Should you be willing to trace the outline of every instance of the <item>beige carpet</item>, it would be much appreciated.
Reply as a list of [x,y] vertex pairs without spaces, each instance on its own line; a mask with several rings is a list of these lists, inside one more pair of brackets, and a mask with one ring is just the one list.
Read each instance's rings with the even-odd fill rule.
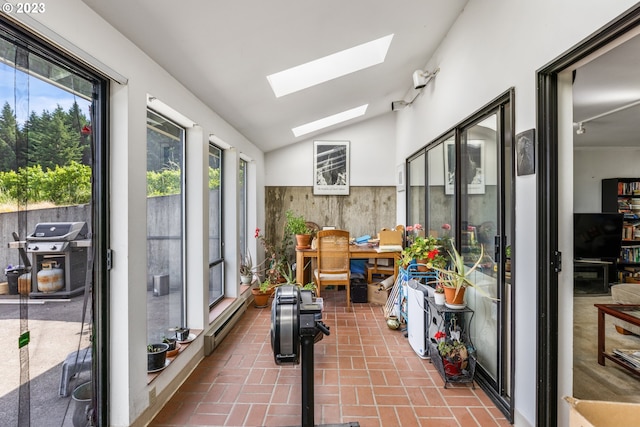
[[[635,375],[611,361],[606,361],[604,366],[597,364],[597,310],[593,305],[597,303],[613,303],[611,296],[580,296],[574,298],[574,379],[573,383],[574,397],[582,399],[640,403],[640,376]],[[640,349],[640,337],[636,336],[619,334],[615,329],[612,317],[607,315],[605,319],[605,327],[606,333],[605,348],[608,353],[614,348]]]

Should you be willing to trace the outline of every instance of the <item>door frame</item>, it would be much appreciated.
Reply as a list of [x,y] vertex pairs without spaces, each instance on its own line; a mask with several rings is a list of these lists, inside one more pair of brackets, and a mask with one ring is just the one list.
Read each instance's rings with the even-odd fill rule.
[[536,401],[537,425],[552,427],[558,424],[558,332],[559,328],[558,283],[558,274],[562,269],[562,261],[558,241],[558,152],[559,145],[558,126],[558,78],[560,73],[568,69],[640,25],[640,4],[630,9],[576,46],[540,69],[536,72],[537,92],[537,115],[536,124],[538,135],[539,156],[537,162],[538,171],[537,180],[537,192],[538,196],[537,211],[538,242],[537,249],[537,302],[539,315],[537,319],[537,374]]

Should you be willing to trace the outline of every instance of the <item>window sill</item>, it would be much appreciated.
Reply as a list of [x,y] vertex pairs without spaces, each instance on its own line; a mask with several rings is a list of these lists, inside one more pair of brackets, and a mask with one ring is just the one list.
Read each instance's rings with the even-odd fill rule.
[[147,377],[147,384],[149,384],[158,376],[165,371],[167,367],[185,351],[190,345],[202,332],[202,330],[194,330],[192,329],[189,333],[195,335],[195,338],[191,341],[177,344],[181,347],[178,348],[178,353],[171,357],[166,358],[167,361],[164,368],[162,370],[155,372],[148,372]]

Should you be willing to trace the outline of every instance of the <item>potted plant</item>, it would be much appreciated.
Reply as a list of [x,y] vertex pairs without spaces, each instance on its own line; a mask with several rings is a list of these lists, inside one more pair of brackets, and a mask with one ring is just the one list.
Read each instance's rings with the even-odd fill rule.
[[446,263],[446,259],[442,256],[440,248],[440,242],[435,237],[431,236],[424,237],[420,236],[416,236],[411,244],[403,249],[399,263],[404,268],[406,268],[413,262],[417,263],[417,271],[426,271],[437,268],[443,268]]
[[453,244],[451,244],[448,253],[450,260],[450,268],[445,268],[433,266],[433,269],[439,273],[436,284],[440,284],[444,289],[446,304],[448,308],[460,308],[464,307],[464,294],[467,287],[472,286],[482,292],[471,280],[470,277],[476,270],[482,261],[484,254],[483,246],[480,244],[480,255],[471,268],[467,268],[463,257],[457,250]]
[[241,284],[250,284],[253,279],[253,264],[251,254],[248,252],[246,256],[242,258],[240,265],[239,271],[241,279]]
[[278,244],[274,243],[273,239],[268,239],[261,233],[259,228],[256,228],[255,233],[255,237],[262,245],[265,251],[265,257],[264,261],[254,268],[254,272],[259,276],[263,276],[273,284],[285,282],[281,275],[281,269],[283,264],[287,262],[287,253],[292,244],[291,235],[285,232],[285,236]]
[[260,283],[258,287],[252,288],[252,293],[254,297],[254,303],[256,308],[264,308],[268,306],[268,301],[277,285],[272,283],[269,279],[266,279]]
[[177,338],[173,337],[174,338],[164,337],[163,336],[162,343],[168,344],[168,346],[169,346],[167,350],[166,357],[173,357],[177,354],[179,350],[177,342]]
[[437,283],[434,292],[434,300],[436,305],[444,305],[445,303],[445,298],[444,289],[442,285],[443,284]]
[[285,284],[292,284],[297,286],[303,290],[308,290],[315,291],[316,287],[315,282],[310,282],[303,285],[303,284],[297,282],[295,272],[288,263],[282,263],[280,266],[280,274],[285,280]]
[[304,249],[310,247],[311,237],[312,230],[307,226],[306,221],[302,215],[295,215],[292,210],[287,210],[285,213],[286,220],[285,227],[285,235],[291,234],[296,236],[296,249]]
[[451,330],[449,338],[444,331],[439,331],[433,336],[437,341],[437,352],[442,361],[444,371],[447,377],[454,377],[463,374],[467,369],[469,365],[469,354],[473,349],[461,339],[461,334],[459,330]]
[[156,372],[165,368],[166,362],[166,356],[169,346],[167,343],[157,343],[153,344],[149,344],[147,347],[148,365],[147,369],[149,372]]

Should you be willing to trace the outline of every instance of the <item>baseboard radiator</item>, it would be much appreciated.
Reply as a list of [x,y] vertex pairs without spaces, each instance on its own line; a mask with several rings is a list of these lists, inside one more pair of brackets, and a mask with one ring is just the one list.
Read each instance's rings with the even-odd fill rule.
[[211,328],[205,333],[204,344],[205,356],[209,356],[222,341],[245,312],[249,302],[244,298],[237,298],[229,307],[222,316],[218,317],[211,326]]

